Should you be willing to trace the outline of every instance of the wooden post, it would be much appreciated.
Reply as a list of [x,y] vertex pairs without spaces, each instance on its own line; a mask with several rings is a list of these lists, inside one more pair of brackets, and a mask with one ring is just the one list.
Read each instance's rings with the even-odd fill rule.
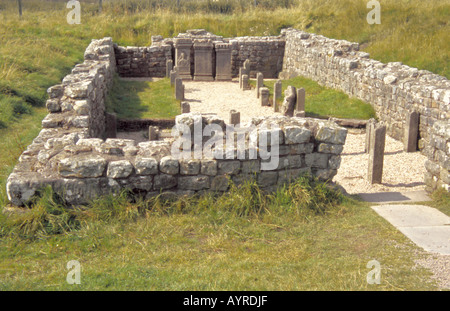
[[18,4],[19,16],[22,17],[22,0],[18,0]]

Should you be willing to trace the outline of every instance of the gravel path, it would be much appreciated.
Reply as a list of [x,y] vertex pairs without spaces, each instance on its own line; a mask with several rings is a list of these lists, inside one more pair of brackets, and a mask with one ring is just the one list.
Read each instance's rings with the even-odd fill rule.
[[365,134],[360,131],[349,130],[341,157],[341,164],[337,174],[333,180],[342,186],[349,194],[362,193],[389,192],[399,192],[425,190],[424,179],[426,157],[418,152],[409,153],[403,152],[403,144],[393,138],[386,136],[382,183],[380,184],[371,184],[367,181],[368,161],[368,154],[364,152],[365,140]]
[[241,116],[241,123],[246,123],[250,121],[252,117],[261,116],[268,116],[281,113],[274,113],[273,108],[268,106],[262,107],[259,103],[259,99],[257,98],[255,89],[241,91],[238,81],[228,82],[208,82],[184,81],[185,89],[185,97],[187,102],[189,102],[191,112],[214,113],[225,120],[228,124],[230,110],[233,109],[240,112]]

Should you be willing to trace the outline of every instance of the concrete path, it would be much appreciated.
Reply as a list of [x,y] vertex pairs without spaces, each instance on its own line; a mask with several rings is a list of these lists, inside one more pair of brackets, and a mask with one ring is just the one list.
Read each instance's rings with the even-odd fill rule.
[[400,204],[393,205],[385,204],[372,206],[372,209],[388,221],[417,245],[421,247],[428,252],[437,253],[444,255],[450,255],[450,217],[437,210],[437,209],[422,205]]

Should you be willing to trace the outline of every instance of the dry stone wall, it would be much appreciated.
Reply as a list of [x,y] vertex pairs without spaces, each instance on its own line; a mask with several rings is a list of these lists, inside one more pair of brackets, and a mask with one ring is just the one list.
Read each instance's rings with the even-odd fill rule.
[[166,74],[166,62],[168,59],[172,59],[172,42],[167,40],[163,40],[159,37],[152,37],[152,45],[149,47],[143,47],[129,46],[125,47],[114,44],[114,50],[116,55],[117,69],[118,74],[123,77],[164,77]]
[[[330,179],[336,174],[340,164],[340,156],[348,131],[332,122],[303,118],[273,117],[264,119],[256,117],[247,128],[239,128],[246,131],[242,141],[245,147],[240,149],[237,143],[231,147],[223,132],[235,138],[238,134],[221,119],[214,116],[189,113],[177,116],[174,131],[174,141],[152,141],[137,143],[133,140],[91,138],[76,132],[57,138],[51,133],[47,133],[51,138],[45,142],[43,150],[53,155],[39,162],[36,167],[24,166],[32,163],[25,161],[21,162],[10,177],[8,183],[8,194],[12,203],[18,205],[24,205],[42,186],[49,185],[71,204],[83,204],[94,198],[104,194],[117,192],[125,188],[143,196],[148,197],[163,193],[167,195],[190,195],[207,191],[220,193],[228,190],[231,182],[240,184],[247,180],[256,180],[263,190],[272,191],[278,186],[306,173],[312,174],[322,179]],[[207,139],[200,137],[200,144],[196,145],[195,132],[198,128],[203,135],[208,127],[214,125],[217,131]],[[212,149],[205,148],[212,139],[216,142]],[[186,140],[186,127],[192,130]],[[41,152],[37,152],[34,157],[41,158]],[[39,141],[45,141],[44,137],[40,134]],[[200,146],[200,155],[196,154]],[[204,150],[211,150],[210,155]],[[26,172],[26,177],[20,174]]]
[[368,53],[359,51],[359,44],[341,40],[330,39],[322,36],[308,33],[293,29],[287,29],[282,31],[286,39],[286,45],[284,54],[283,71],[280,75],[281,78],[288,78],[298,75],[304,76],[312,79],[327,87],[339,89],[350,95],[370,103],[374,108],[379,119],[387,125],[387,134],[396,139],[402,141],[409,135],[406,131],[406,121],[410,113],[416,110],[419,114],[419,136],[418,147],[435,165],[439,165],[440,169],[429,170],[425,179],[428,189],[436,188],[437,183],[444,186],[446,178],[441,178],[437,171],[449,172],[449,150],[442,147],[442,144],[436,144],[436,141],[448,141],[450,133],[440,131],[443,123],[448,125],[450,118],[450,82],[446,78],[425,70],[420,70],[395,62],[385,64],[370,58]]
[[450,124],[447,119],[444,121],[435,121],[430,132],[430,143],[427,147],[427,152],[428,158],[425,164],[426,171],[425,176],[425,183],[429,192],[430,192],[442,187],[448,191],[450,191]]
[[[22,154],[7,181],[7,194],[12,204],[20,205],[32,198],[41,187],[48,184],[60,190],[67,184],[69,193],[71,180],[65,180],[63,175],[55,175],[55,170],[61,162],[67,161],[66,157],[72,157],[84,151],[85,147],[75,145],[79,140],[94,138],[101,141],[105,131],[106,120],[105,115],[105,99],[108,89],[112,86],[113,78],[116,68],[115,54],[111,37],[98,40],[93,40],[87,48],[84,55],[84,62],[75,66],[70,74],[63,79],[61,84],[56,85],[48,89],[49,98],[46,103],[49,113],[42,121],[42,129],[38,135]],[[91,171],[96,169],[92,165],[98,162],[96,158],[87,160],[91,165]],[[90,189],[86,187],[87,196]]]
[[[174,38],[166,38],[164,39],[160,36],[152,36],[152,45],[148,47],[122,46],[114,45],[117,63],[117,70],[120,76],[125,77],[162,77],[166,76],[166,61],[171,59],[175,67],[176,63],[176,42],[178,39],[191,42],[188,56],[191,63],[190,70],[193,77],[195,73],[195,63],[194,42],[207,41],[213,44],[229,43],[231,51],[231,75],[236,78],[239,73],[239,69],[243,64],[245,60],[249,59],[250,63],[250,73],[251,77],[255,77],[257,72],[262,72],[265,78],[276,78],[282,69],[285,43],[285,36],[247,37],[225,38],[213,34],[201,29],[195,29],[179,34]],[[216,53],[214,52],[211,58],[213,65],[213,69],[216,59]]]

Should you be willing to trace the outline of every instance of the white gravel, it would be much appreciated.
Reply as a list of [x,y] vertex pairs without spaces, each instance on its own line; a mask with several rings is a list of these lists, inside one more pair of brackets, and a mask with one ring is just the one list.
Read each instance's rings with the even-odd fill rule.
[[333,180],[342,186],[349,194],[362,193],[391,192],[399,192],[425,190],[424,179],[426,157],[419,152],[408,153],[404,152],[402,143],[386,135],[382,182],[381,184],[370,184],[367,179],[368,165],[368,154],[364,152],[365,140],[365,134],[360,131],[349,130],[341,157],[341,164],[337,174]]
[[185,88],[185,101],[189,102],[191,112],[214,113],[225,120],[225,122],[229,123],[229,114],[232,109],[240,112],[241,123],[246,123],[250,121],[252,117],[261,116],[270,116],[275,114],[282,115],[273,111],[273,107],[261,106],[259,100],[256,96],[256,89],[242,91],[238,81],[228,82],[209,82],[187,81],[183,81]]

